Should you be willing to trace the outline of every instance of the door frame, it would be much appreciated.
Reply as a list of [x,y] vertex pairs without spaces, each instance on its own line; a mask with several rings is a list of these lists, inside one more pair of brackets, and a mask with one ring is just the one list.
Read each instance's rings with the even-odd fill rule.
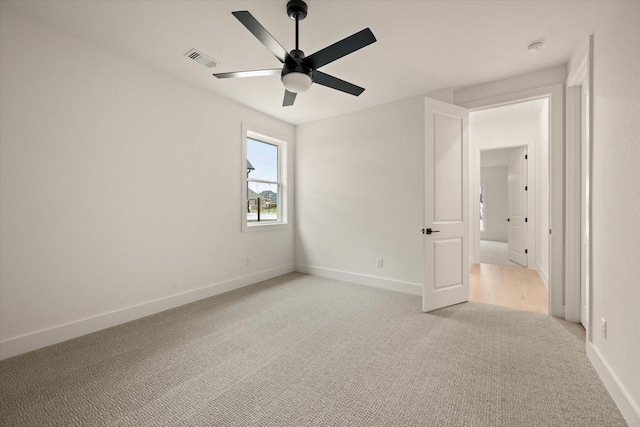
[[[549,202],[550,210],[549,224],[550,222],[549,267],[548,289],[549,293],[549,314],[558,317],[565,318],[564,226],[565,182],[564,111],[564,103],[565,97],[564,84],[558,83],[549,85],[476,100],[458,104],[472,111],[505,105],[545,97],[549,97],[549,148],[550,198]],[[473,235],[473,240],[477,236]]]
[[[565,297],[566,311],[566,320],[579,323],[581,315],[581,253],[582,249],[581,198],[581,183],[582,179],[581,160],[582,149],[581,145],[582,107],[582,85],[587,83],[590,95],[587,114],[589,118],[587,125],[589,137],[587,143],[588,150],[592,155],[593,123],[593,103],[592,99],[593,87],[593,63],[592,59],[593,45],[593,34],[588,40],[588,48],[579,60],[578,65],[567,79],[567,118],[567,149],[566,180],[567,184],[566,211],[566,293]],[[587,324],[585,328],[588,342],[592,341],[592,299],[591,284],[589,280],[586,285]],[[590,218],[591,204],[591,190],[589,187],[587,197],[589,203],[587,208]],[[587,179],[591,180],[591,163],[589,163],[585,172]],[[586,243],[588,249],[587,254],[591,254],[591,242],[588,237]],[[591,225],[589,222],[585,226],[589,236]],[[591,270],[591,261],[587,259],[587,268]],[[589,271],[588,277],[592,277]]]

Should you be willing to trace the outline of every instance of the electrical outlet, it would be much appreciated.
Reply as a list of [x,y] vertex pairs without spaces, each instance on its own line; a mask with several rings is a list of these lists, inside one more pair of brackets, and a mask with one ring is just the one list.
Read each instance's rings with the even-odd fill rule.
[[250,257],[246,257],[246,266],[251,266],[251,259]]
[[383,268],[383,260],[382,258],[378,258],[377,261],[377,267],[379,268]]
[[607,338],[607,323],[606,319],[602,318],[601,319],[601,326],[602,334],[605,339]]

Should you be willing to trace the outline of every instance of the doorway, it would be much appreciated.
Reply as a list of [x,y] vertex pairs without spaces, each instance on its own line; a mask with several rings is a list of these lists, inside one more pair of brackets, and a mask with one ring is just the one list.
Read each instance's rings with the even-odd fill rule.
[[479,201],[480,263],[527,267],[528,262],[526,229],[528,224],[526,192],[528,187],[526,169],[527,147],[518,147],[486,150],[481,151]]
[[[564,112],[565,94],[565,83],[554,83],[544,86],[538,86],[520,90],[515,86],[498,93],[491,94],[477,94],[464,96],[469,100],[462,100],[457,104],[474,112],[496,107],[514,104],[530,100],[548,99],[548,113],[546,117],[548,126],[548,144],[546,153],[538,153],[539,157],[547,160],[549,184],[547,197],[539,197],[548,203],[548,234],[544,240],[548,245],[548,267],[545,285],[548,290],[548,313],[556,317],[569,319],[567,308],[576,306],[579,317],[579,286],[576,294],[578,298],[576,303],[574,296],[569,294],[569,290],[573,289],[570,282],[565,295],[565,171],[565,116]],[[470,206],[476,201],[476,185],[479,186],[479,173],[474,170],[480,159],[480,150],[474,147],[475,132],[470,129],[470,140],[472,144],[470,151],[471,178],[470,187],[475,190],[468,193]],[[479,255],[479,241],[478,237],[479,223],[474,214],[476,208],[472,206],[470,226],[470,250],[469,259],[471,264],[476,263]],[[544,230],[543,225],[538,221],[537,229]],[[536,237],[543,238],[540,233]],[[546,148],[543,143],[540,148]],[[536,168],[541,175],[540,168]]]
[[472,204],[472,244],[474,248],[470,274],[471,300],[548,314],[549,298],[548,284],[549,276],[549,237],[548,232],[550,219],[549,182],[549,97],[534,99],[470,111],[470,142],[475,155],[472,159],[472,183],[474,190]]

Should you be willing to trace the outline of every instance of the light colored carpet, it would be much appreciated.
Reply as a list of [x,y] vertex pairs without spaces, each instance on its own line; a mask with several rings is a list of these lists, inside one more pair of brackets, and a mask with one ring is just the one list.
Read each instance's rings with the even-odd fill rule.
[[0,424],[4,426],[40,425],[235,426],[624,426],[624,421],[586,357],[582,327],[552,317],[477,303],[465,303],[427,314],[420,312],[420,297],[337,282],[316,277],[294,273],[0,362]]
[[508,259],[508,246],[507,242],[484,240],[480,240],[480,262],[482,263],[504,265],[522,267],[522,266]]

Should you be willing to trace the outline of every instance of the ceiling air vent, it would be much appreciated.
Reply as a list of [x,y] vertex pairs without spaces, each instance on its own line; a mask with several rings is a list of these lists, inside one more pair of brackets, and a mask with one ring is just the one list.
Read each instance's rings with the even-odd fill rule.
[[215,60],[212,58],[202,53],[195,49],[192,49],[183,56],[185,56],[209,68],[213,68],[221,62]]

